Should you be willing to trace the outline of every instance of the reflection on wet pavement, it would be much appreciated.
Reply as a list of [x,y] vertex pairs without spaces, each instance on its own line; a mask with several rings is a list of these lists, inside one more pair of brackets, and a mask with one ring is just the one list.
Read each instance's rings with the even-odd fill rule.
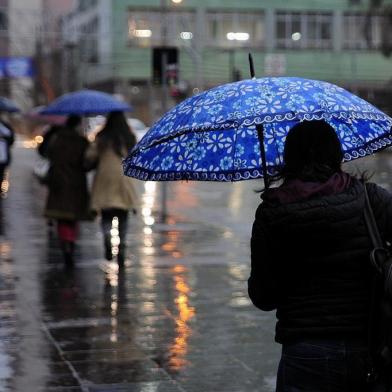
[[5,171],[5,173],[3,181],[1,183],[0,188],[1,196],[2,198],[6,198],[6,196],[7,196],[10,184],[9,183],[9,172],[7,171]]
[[[255,191],[262,186],[259,182],[234,184],[174,183],[169,185],[169,219],[164,223],[158,221],[159,186],[151,182],[138,184],[142,202],[138,215],[130,217],[130,231],[127,239],[129,256],[124,269],[119,270],[116,263],[104,261],[98,223],[84,223],[77,252],[77,267],[73,270],[64,270],[60,251],[41,214],[45,192],[33,179],[29,170],[34,160],[34,150],[17,148],[7,198],[2,200],[0,223],[0,391],[119,391],[158,392],[185,391],[266,392],[274,390],[276,368],[280,347],[273,343],[274,327],[274,314],[256,311],[248,299],[246,282],[249,271],[249,238],[254,212],[259,200]],[[376,179],[390,189],[390,159],[388,153],[361,163],[360,167],[377,169]],[[113,247],[118,246],[116,222],[113,222]]]
[[172,269],[175,288],[177,292],[177,295],[174,302],[177,308],[176,313],[174,315],[168,311],[169,316],[174,318],[176,325],[175,333],[176,333],[174,340],[169,349],[169,367],[174,371],[180,371],[185,366],[190,364],[186,359],[186,355],[188,351],[188,340],[192,332],[191,324],[189,326],[189,322],[195,315],[195,308],[189,305],[189,295],[191,290],[188,284],[186,275],[184,274],[186,271],[184,266],[180,265],[175,265]]

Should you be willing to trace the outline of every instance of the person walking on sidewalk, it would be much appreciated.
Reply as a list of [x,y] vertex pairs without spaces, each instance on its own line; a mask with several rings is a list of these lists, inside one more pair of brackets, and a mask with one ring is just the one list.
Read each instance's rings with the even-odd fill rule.
[[79,129],[82,119],[78,116],[70,116],[65,125],[52,136],[46,148],[46,155],[50,162],[50,167],[48,175],[47,184],[49,190],[45,212],[46,217],[57,221],[58,236],[65,260],[67,266],[71,266],[74,262],[74,251],[78,228],[78,221],[88,219],[89,196],[87,186],[86,173],[84,167],[84,156],[89,143],[86,138],[80,134]]
[[[362,392],[367,390],[368,329],[372,272],[369,256],[373,248],[364,219],[365,198],[363,181],[355,178],[344,172],[341,167],[343,155],[339,140],[333,128],[324,121],[305,121],[296,125],[289,131],[284,148],[284,164],[280,177],[282,184],[278,187],[267,189],[262,195],[263,201],[257,209],[251,239],[251,272],[248,282],[249,295],[254,305],[265,311],[277,310],[276,341],[283,344],[277,379],[277,392],[301,391]],[[379,228],[388,242],[392,241],[392,196],[380,186],[370,183],[366,185]]]
[[6,171],[11,161],[11,147],[14,142],[14,133],[13,129],[9,123],[1,119],[0,120],[0,189],[5,177]]
[[96,171],[92,187],[91,204],[91,209],[101,215],[101,225],[103,233],[105,253],[105,258],[112,261],[113,255],[111,230],[114,217],[118,219],[118,227],[120,243],[118,247],[117,259],[119,266],[123,265],[125,260],[128,213],[131,208],[135,213],[137,202],[137,196],[131,179],[124,176],[122,169],[122,160],[126,155],[129,149],[133,147],[136,142],[136,138],[128,125],[124,114],[120,112],[113,112],[108,115],[106,123],[104,127],[98,134],[95,140],[90,146],[87,152],[86,157],[87,166],[92,167],[96,166]]
[[[49,164],[47,153],[48,153],[48,147],[50,144],[50,142],[57,132],[62,129],[62,125],[52,125],[44,132],[43,139],[42,143],[38,146],[37,151],[41,158],[41,159],[38,165],[38,171],[36,168],[34,172],[39,182],[43,185],[47,185],[48,178]],[[47,219],[47,225],[49,237],[53,234],[54,230],[54,221],[51,219]]]

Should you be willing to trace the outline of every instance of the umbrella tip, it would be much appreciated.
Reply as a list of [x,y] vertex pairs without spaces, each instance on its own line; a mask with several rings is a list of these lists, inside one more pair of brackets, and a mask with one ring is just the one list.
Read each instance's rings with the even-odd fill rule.
[[254,66],[253,58],[251,53],[248,53],[248,57],[250,70],[250,75],[252,79],[255,79],[255,75]]

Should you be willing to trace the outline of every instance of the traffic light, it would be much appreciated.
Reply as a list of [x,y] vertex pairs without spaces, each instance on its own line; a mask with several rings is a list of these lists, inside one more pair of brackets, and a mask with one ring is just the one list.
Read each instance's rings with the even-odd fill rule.
[[[164,75],[166,78],[166,82],[169,86],[177,84],[178,80],[178,49],[175,47],[157,47],[153,49],[153,54],[152,58],[153,64],[153,83],[158,85],[162,84]],[[166,70],[163,69],[166,67]]]

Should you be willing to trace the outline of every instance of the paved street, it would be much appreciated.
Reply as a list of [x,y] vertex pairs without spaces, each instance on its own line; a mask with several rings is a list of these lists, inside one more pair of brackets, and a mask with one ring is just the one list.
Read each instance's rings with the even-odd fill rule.
[[[197,183],[169,183],[168,219],[166,224],[159,223],[160,184],[139,182],[141,205],[137,216],[131,216],[128,239],[129,254],[125,270],[119,274],[116,264],[104,262],[101,236],[97,222],[84,223],[81,228],[76,267],[72,272],[64,270],[56,238],[48,232],[42,213],[46,190],[36,182],[32,174],[37,152],[20,144],[15,148],[7,198],[3,200],[0,231],[0,391],[34,392],[53,391],[206,392],[210,391],[239,392],[273,391],[280,347],[274,343],[274,313],[262,313],[252,306],[248,298],[246,281],[249,273],[249,240],[254,211],[259,202],[259,196],[254,191],[263,185],[258,182],[227,184]],[[386,186],[390,183],[389,154],[367,160],[368,165],[380,171],[375,178]]]

